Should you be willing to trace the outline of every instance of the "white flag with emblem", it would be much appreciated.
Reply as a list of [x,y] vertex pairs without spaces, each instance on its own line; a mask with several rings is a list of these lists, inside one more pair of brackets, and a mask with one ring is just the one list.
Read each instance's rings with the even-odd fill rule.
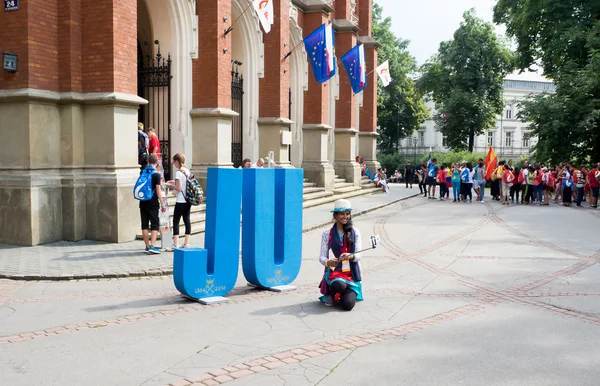
[[389,63],[387,60],[376,68],[376,71],[379,77],[382,81],[384,87],[387,87],[391,81],[392,80],[389,71]]
[[273,0],[252,0],[252,4],[258,15],[261,24],[265,32],[265,33],[269,33],[271,29],[271,25],[274,23],[274,19]]

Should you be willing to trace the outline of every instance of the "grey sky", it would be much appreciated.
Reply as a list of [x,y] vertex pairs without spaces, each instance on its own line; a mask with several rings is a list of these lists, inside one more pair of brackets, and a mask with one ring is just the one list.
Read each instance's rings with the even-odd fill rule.
[[[440,42],[451,39],[455,30],[459,27],[464,12],[472,8],[476,9],[477,16],[487,21],[492,22],[492,8],[496,2],[492,0],[373,0],[383,7],[384,17],[391,16],[393,32],[399,37],[411,41],[409,48],[410,53],[417,59],[418,63],[422,64],[437,51]],[[504,33],[504,28],[496,27],[497,33]]]

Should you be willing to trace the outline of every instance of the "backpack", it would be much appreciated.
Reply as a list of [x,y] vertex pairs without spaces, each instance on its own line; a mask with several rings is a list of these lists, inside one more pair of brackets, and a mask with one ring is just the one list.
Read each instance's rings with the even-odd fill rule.
[[195,179],[194,175],[188,172],[183,172],[186,178],[185,197],[186,201],[192,205],[196,206],[201,204],[203,201],[203,190],[197,179]]
[[518,181],[518,184],[522,184],[524,182],[523,171],[519,171],[521,172],[519,173],[517,181]]
[[142,171],[136,182],[134,186],[134,190],[133,194],[135,199],[142,201],[146,201],[151,200],[155,192],[155,188],[152,184],[152,176],[157,172],[154,166],[149,165]]
[[148,159],[148,151],[146,147],[146,140],[144,134],[138,131],[138,163],[139,165],[143,165],[147,163]]
[[503,176],[503,182],[508,184],[512,183],[514,179],[514,175],[511,171],[507,171]]

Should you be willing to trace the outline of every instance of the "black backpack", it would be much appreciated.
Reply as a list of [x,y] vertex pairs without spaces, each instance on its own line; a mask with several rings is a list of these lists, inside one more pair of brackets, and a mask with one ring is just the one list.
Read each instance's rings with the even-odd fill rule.
[[140,132],[138,130],[138,163],[139,165],[143,165],[147,164],[148,160],[148,152],[146,146],[146,141],[144,135]]

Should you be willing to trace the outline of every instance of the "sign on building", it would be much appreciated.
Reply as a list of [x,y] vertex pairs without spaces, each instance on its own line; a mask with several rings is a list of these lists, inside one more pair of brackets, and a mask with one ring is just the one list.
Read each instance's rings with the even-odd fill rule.
[[5,10],[6,11],[15,11],[19,9],[19,0],[4,0]]

